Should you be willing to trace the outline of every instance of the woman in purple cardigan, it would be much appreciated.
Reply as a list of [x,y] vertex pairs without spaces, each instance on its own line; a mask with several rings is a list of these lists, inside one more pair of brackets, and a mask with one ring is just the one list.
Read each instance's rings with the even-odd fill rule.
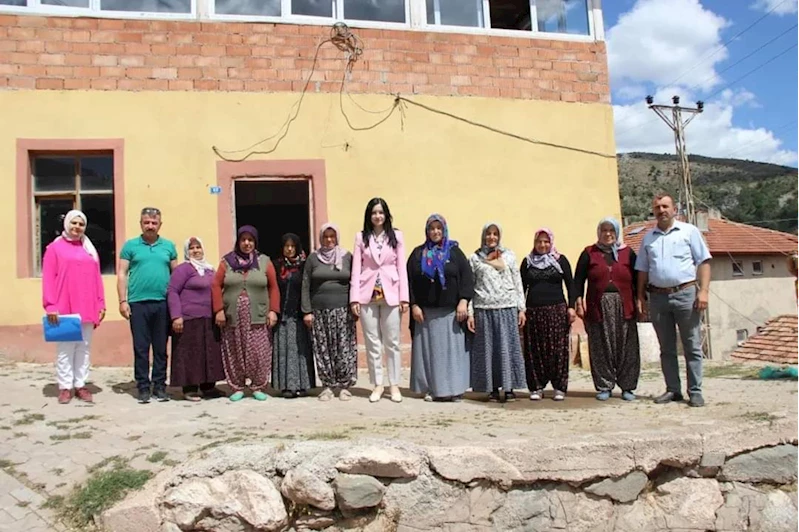
[[205,260],[202,240],[197,237],[191,237],[184,244],[184,261],[172,273],[167,292],[169,310],[172,321],[172,352],[170,386],[182,386],[185,399],[198,402],[202,398],[215,398],[223,395],[215,387],[216,382],[225,378],[221,355],[219,332],[213,321],[211,287],[214,276],[213,266]]

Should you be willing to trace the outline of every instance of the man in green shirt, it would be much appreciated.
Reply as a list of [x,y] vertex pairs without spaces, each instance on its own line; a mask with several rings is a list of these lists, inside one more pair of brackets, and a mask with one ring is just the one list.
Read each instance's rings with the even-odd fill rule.
[[[160,209],[147,207],[141,210],[140,223],[142,234],[138,237],[127,241],[122,247],[117,277],[117,288],[119,300],[119,310],[122,316],[129,321],[133,340],[134,360],[134,372],[140,404],[149,403],[152,395],[162,402],[170,400],[166,392],[167,346],[170,323],[167,302],[167,289],[171,272],[177,265],[177,252],[174,243],[158,235],[162,223]],[[149,352],[151,347],[153,352],[152,378],[150,378]]]

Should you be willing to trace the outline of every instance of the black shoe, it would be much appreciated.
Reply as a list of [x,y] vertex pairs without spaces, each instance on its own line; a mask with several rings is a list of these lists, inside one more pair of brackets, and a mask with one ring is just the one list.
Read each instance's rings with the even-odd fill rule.
[[500,400],[500,396],[499,391],[495,390],[489,394],[488,401],[491,402],[499,402]]
[[301,389],[295,392],[295,397],[302,398],[302,397],[306,397],[309,395],[308,394],[307,390],[303,389]]
[[695,394],[690,396],[689,402],[689,406],[694,407],[701,407],[705,406],[705,402],[701,394]]
[[654,399],[654,403],[658,404],[662,404],[679,401],[683,401],[683,397],[682,394],[668,391]]
[[151,395],[150,390],[146,389],[144,389],[139,391],[138,396],[138,402],[141,404],[146,404],[150,403],[151,399]]
[[455,403],[459,403],[463,401],[463,395],[461,394],[450,397],[450,401]]
[[286,399],[292,399],[296,397],[295,393],[293,391],[289,390],[283,390],[281,394],[282,397]]
[[517,398],[514,392],[512,391],[509,391],[505,392],[505,401],[510,402],[515,402]]
[[206,391],[202,391],[202,395],[204,399],[217,399],[225,396],[224,392],[216,388],[213,388]]
[[158,402],[167,402],[171,400],[167,393],[165,388],[161,387],[154,388],[154,394],[153,394]]

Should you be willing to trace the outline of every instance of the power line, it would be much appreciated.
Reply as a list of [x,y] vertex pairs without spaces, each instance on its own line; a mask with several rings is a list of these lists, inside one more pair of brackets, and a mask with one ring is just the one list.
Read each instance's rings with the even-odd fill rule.
[[762,324],[754,321],[742,312],[740,311],[731,304],[725,300],[720,297],[717,293],[713,291],[712,287],[709,288],[710,293],[723,303],[729,308],[757,327],[760,327]]

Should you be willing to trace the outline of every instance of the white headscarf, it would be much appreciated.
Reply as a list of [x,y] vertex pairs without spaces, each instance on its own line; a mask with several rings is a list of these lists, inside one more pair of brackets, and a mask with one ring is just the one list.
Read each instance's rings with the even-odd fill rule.
[[[206,260],[204,254],[204,245],[202,241],[199,237],[189,237],[184,244],[184,259],[190,262],[197,272],[199,276],[204,276],[205,272],[214,270],[213,266],[208,262]],[[189,249],[192,241],[198,242],[203,251],[203,256],[201,260],[194,259],[190,257]]]
[[[86,214],[79,210],[70,210],[65,216],[63,225],[64,229],[61,235],[62,238],[68,241],[73,242],[78,240],[69,233],[71,221],[78,217],[82,219],[84,223],[84,229],[88,226]],[[93,259],[99,263],[99,256],[96,249],[91,241],[84,233],[80,238],[83,248]]]

